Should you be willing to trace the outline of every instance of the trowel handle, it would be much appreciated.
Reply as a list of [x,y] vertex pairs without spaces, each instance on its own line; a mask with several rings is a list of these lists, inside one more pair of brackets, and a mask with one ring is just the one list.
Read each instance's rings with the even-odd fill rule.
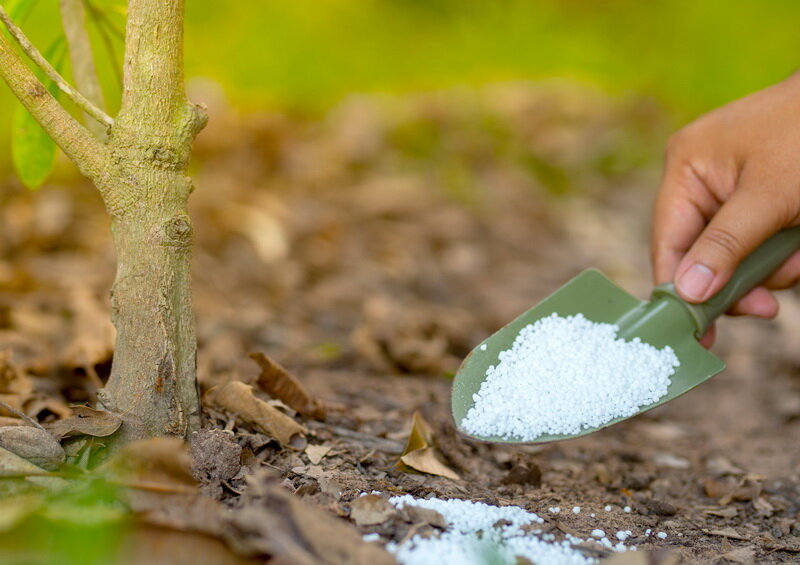
[[[697,328],[697,337],[702,336],[715,319],[726,312],[738,300],[761,283],[783,264],[792,254],[800,249],[800,226],[782,230],[766,241],[742,261],[726,285],[709,300],[701,304],[692,304],[684,303],[694,318]],[[669,283],[660,291],[676,296],[673,284]]]

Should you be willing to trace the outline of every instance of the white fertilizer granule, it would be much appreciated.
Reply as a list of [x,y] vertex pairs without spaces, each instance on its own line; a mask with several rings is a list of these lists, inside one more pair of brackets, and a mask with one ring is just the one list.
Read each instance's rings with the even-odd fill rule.
[[[514,565],[524,560],[539,565],[594,565],[599,562],[596,558],[573,547],[587,541],[568,534],[563,541],[558,541],[552,533],[540,533],[525,527],[545,522],[542,518],[517,506],[498,507],[464,500],[416,499],[409,495],[390,498],[389,502],[399,508],[414,506],[438,511],[449,525],[446,531],[435,537],[415,536],[399,544],[389,543],[386,548],[394,554],[401,565],[428,565],[432,563],[450,563],[462,565],[506,564]],[[612,546],[609,541],[605,546],[616,551],[628,551],[623,543]]]
[[489,367],[479,391],[473,395],[474,404],[460,424],[469,434],[527,441],[546,435],[575,434],[584,429],[600,426],[614,419],[633,415],[642,407],[653,404],[667,393],[671,376],[680,363],[673,350],[668,346],[660,350],[635,338],[629,342],[619,337],[617,325],[589,321],[581,314],[564,317],[553,314],[523,328],[516,338],[511,348],[500,353],[497,364]]

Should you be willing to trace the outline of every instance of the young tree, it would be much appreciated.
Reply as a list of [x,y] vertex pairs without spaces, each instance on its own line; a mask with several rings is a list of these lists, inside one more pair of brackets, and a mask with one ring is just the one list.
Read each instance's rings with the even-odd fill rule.
[[[98,396],[103,406],[122,415],[121,441],[160,435],[185,436],[199,426],[199,404],[196,380],[196,341],[190,279],[190,263],[193,235],[186,203],[193,187],[187,172],[193,141],[208,119],[204,108],[186,100],[183,71],[183,36],[184,0],[129,0],[127,13],[121,103],[118,115],[112,119],[101,108],[102,100],[87,35],[82,0],[61,0],[61,11],[73,65],[73,74],[79,89],[71,87],[30,42],[0,5],[0,18],[17,46],[0,31],[0,76],[43,129],[99,190],[112,221],[113,238],[117,256],[117,272],[111,293],[112,321],[118,331],[110,380]],[[87,128],[65,108],[25,62],[22,53],[96,124]]]

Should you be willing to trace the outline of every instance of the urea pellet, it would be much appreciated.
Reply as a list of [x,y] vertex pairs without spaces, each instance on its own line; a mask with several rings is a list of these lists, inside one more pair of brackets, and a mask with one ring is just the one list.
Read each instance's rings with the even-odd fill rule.
[[473,397],[474,404],[460,424],[470,434],[528,441],[544,435],[575,434],[585,429],[600,426],[620,417],[632,416],[641,408],[654,403],[667,393],[671,377],[680,363],[670,346],[658,349],[636,338],[628,341],[618,337],[619,328],[615,325],[590,321],[581,314],[563,317],[553,314],[522,328],[509,349],[499,353],[497,364],[490,366],[479,390]]

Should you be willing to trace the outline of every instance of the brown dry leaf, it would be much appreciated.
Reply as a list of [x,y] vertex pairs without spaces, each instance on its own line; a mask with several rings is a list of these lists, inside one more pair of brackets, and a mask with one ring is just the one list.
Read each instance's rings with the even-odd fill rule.
[[[17,366],[11,362],[11,351],[0,351],[0,400],[15,409],[22,410],[24,403],[30,398],[33,393],[33,384],[28,376],[23,374]],[[4,408],[0,406],[0,414],[7,416],[14,416]]]
[[30,426],[22,425],[18,426],[8,426],[0,427],[0,447],[4,448],[37,465],[47,469],[54,469],[65,460],[66,456],[64,450],[59,442],[55,440],[51,434],[45,430]]
[[757,512],[758,516],[768,517],[775,513],[776,511],[775,507],[767,500],[761,496],[757,496],[753,498],[753,506]]
[[276,485],[268,489],[251,503],[238,510],[231,518],[232,526],[239,531],[232,540],[243,550],[270,556],[278,562],[296,565],[337,565],[345,563],[352,565],[387,565],[395,563],[394,558],[378,545],[364,542],[359,533],[354,527],[320,509],[309,505]]
[[110,321],[110,313],[107,308],[95,295],[94,291],[88,286],[75,286],[69,294],[70,309],[72,313],[71,322],[70,341],[64,346],[61,362],[64,366],[83,368],[96,384],[102,385],[94,369],[97,364],[108,361],[112,357],[116,333],[114,328]]
[[308,445],[305,450],[305,452],[309,459],[310,463],[314,465],[318,465],[322,460],[331,450],[331,446],[319,445]]
[[742,535],[732,527],[723,527],[725,528],[710,530],[703,530],[706,534],[723,537],[731,539],[742,540],[747,540],[748,538]]
[[630,551],[613,555],[601,561],[601,565],[678,565],[683,562],[678,554],[671,552],[657,551],[652,552],[642,551],[638,551],[634,552]]
[[32,426],[33,424],[27,421],[17,417],[12,417],[0,416],[0,427],[7,426]]
[[707,514],[724,518],[729,519],[736,517],[738,514],[738,510],[734,507],[723,507],[725,508],[713,509],[708,509],[704,511]]
[[753,497],[754,491],[752,486],[744,484],[745,481],[719,480],[707,477],[704,481],[704,487],[706,495],[711,498],[718,499],[719,504],[724,506],[735,500],[738,501],[750,501]]
[[382,497],[374,494],[369,494],[354,499],[351,504],[350,518],[360,527],[382,524],[398,513],[395,507]]
[[433,435],[430,425],[426,422],[419,412],[415,412],[413,416],[412,429],[405,448],[400,458],[398,465],[401,469],[405,467],[420,472],[442,476],[455,480],[460,480],[460,476],[443,462],[440,455],[434,446]]
[[530,486],[537,488],[541,485],[541,481],[542,473],[540,467],[532,462],[528,464],[524,463],[519,463],[515,464],[503,479],[501,483],[508,485],[516,484]]
[[118,555],[117,565],[173,565],[177,563],[201,563],[205,565],[255,565],[261,561],[238,556],[221,541],[202,533],[181,531],[146,525],[138,525],[135,529],[124,536]]
[[61,478],[55,477],[41,476],[47,474],[46,470],[4,448],[0,448],[0,476],[22,476],[26,482],[47,488],[51,488],[56,489],[64,486],[68,483]]
[[261,366],[261,373],[258,378],[257,382],[260,388],[274,398],[280,400],[303,416],[319,420],[325,420],[325,407],[321,402],[311,396],[305,387],[297,378],[278,363],[263,353],[252,353],[249,357]]
[[428,525],[443,530],[448,527],[448,523],[442,514],[435,510],[416,506],[407,506],[403,509],[403,513],[408,517],[408,521],[416,525]]
[[307,444],[305,436],[307,429],[288,416],[272,406],[254,396],[252,387],[241,382],[233,381],[221,386],[213,388],[206,393],[205,398],[208,402],[217,407],[233,414],[262,433],[274,438],[283,446],[301,450],[305,448]]
[[54,422],[46,427],[52,434],[61,439],[81,435],[97,437],[106,437],[115,433],[122,423],[122,419],[118,414],[105,410],[93,408],[86,406],[73,406],[71,416]]
[[743,470],[735,465],[728,459],[721,455],[717,455],[709,458],[706,463],[706,469],[713,475],[717,477],[728,475],[740,475],[745,474]]
[[131,486],[144,486],[161,488],[166,492],[193,492],[196,484],[191,468],[192,463],[188,447],[181,439],[163,437],[135,441],[123,447],[99,467],[99,471],[112,479]]
[[720,558],[731,562],[746,565],[750,565],[755,563],[755,559],[756,551],[754,547],[741,547],[720,555]]

